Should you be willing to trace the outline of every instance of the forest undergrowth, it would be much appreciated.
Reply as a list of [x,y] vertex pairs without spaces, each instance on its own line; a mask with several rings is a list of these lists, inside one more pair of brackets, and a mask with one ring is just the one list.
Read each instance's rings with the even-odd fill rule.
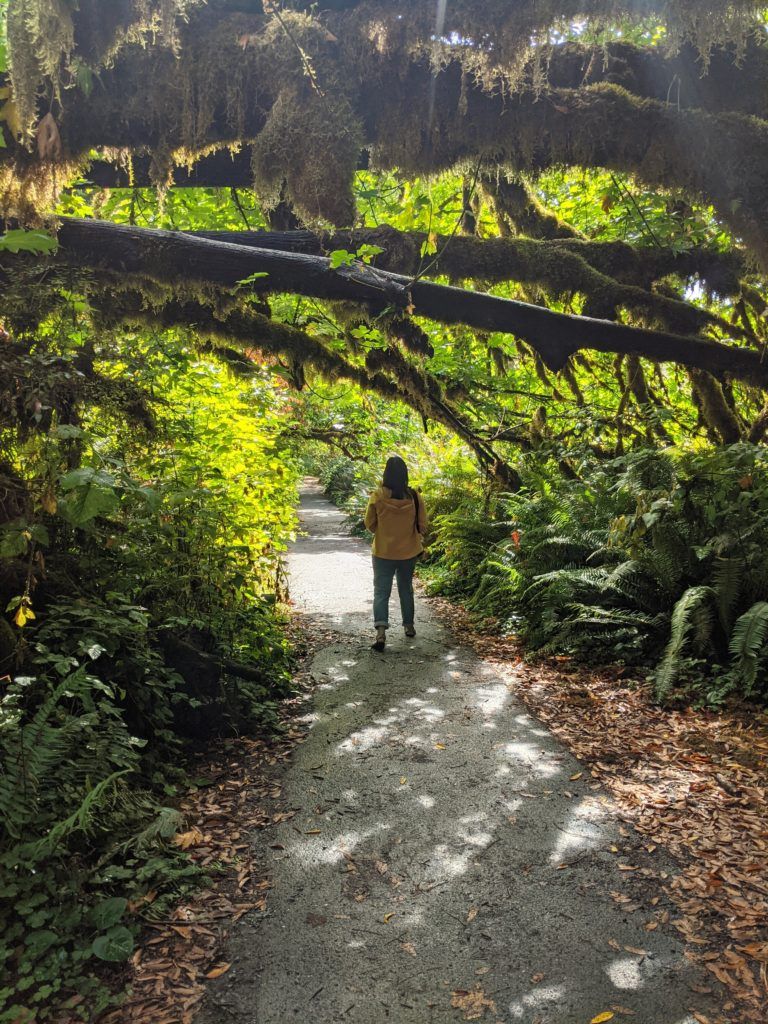
[[[52,319],[35,351],[21,355],[0,389],[0,601],[7,614],[0,622],[0,810],[4,824],[0,845],[0,959],[3,963],[0,1020],[14,1024],[70,1017],[93,1020],[116,998],[110,974],[133,956],[136,936],[146,924],[166,917],[180,898],[226,867],[227,857],[203,862],[188,855],[182,799],[201,750],[218,737],[267,734],[280,726],[280,703],[292,692],[290,647],[283,626],[280,556],[294,525],[295,466],[279,437],[279,402],[267,376],[244,384],[215,362],[168,338],[146,336],[129,347],[103,335],[85,342]],[[0,343],[11,354],[18,350],[8,338]]]
[[[482,625],[519,637],[530,655],[564,655],[584,664],[623,665],[645,670],[658,701],[716,707],[733,697],[765,705],[768,620],[768,569],[764,554],[768,540],[768,460],[762,447],[744,443],[725,448],[698,451],[643,449],[606,461],[582,460],[577,481],[552,472],[561,453],[544,450],[524,463],[522,488],[514,494],[483,486],[470,475],[427,475],[422,489],[432,517],[427,555],[418,568],[429,593],[459,600]],[[329,495],[347,508],[353,529],[361,530],[361,513],[376,476],[338,458],[320,471]]]
[[[493,665],[510,690],[581,759],[594,787],[609,792],[626,828],[635,828],[648,855],[660,849],[670,854],[679,869],[674,873],[621,862],[620,871],[652,882],[668,894],[677,911],[673,915],[651,900],[610,893],[622,912],[642,916],[644,930],[673,926],[687,945],[686,956],[702,965],[726,990],[726,1019],[762,1023],[768,984],[768,887],[766,817],[768,813],[768,735],[764,659],[765,562],[762,535],[766,524],[765,452],[752,445],[698,453],[643,451],[592,467],[586,486],[545,474],[546,463],[529,466],[528,488],[515,495],[482,489],[470,475],[424,476],[423,493],[433,519],[426,558],[418,570],[434,609],[456,637]],[[362,533],[361,514],[374,473],[337,457],[319,468],[330,496],[347,509],[352,530]]]

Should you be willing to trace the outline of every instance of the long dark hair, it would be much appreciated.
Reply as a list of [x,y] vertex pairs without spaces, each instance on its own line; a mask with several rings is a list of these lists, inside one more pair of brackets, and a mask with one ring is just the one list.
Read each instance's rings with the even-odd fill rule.
[[401,499],[409,497],[408,476],[408,470],[406,464],[402,458],[398,456],[388,458],[385,468],[382,481],[384,487],[388,488],[395,499]]

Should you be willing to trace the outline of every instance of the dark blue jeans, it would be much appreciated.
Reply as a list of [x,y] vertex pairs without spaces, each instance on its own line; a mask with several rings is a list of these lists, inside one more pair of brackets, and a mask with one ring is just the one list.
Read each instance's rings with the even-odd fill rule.
[[386,559],[373,555],[374,599],[373,603],[374,625],[387,628],[389,624],[388,610],[393,581],[396,575],[403,626],[414,625],[414,604],[413,575],[417,558],[403,559]]

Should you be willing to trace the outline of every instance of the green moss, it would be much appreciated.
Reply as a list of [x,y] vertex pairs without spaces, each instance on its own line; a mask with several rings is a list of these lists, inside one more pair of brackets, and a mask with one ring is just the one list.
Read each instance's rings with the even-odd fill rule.
[[[497,218],[515,233],[532,238],[548,240],[559,238],[580,238],[579,232],[545,209],[528,184],[521,176],[509,175],[499,169],[495,175],[485,173],[481,179],[481,186],[495,207]],[[502,234],[510,234],[508,230]]]

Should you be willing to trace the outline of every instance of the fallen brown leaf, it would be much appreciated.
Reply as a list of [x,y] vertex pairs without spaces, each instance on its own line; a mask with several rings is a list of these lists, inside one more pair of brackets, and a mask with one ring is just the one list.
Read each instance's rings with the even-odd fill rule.
[[470,990],[459,989],[452,992],[451,1006],[462,1011],[464,1015],[464,1020],[478,1020],[484,1018],[487,1009],[496,1014],[497,1010],[494,1001],[487,997],[481,987],[478,985]]

